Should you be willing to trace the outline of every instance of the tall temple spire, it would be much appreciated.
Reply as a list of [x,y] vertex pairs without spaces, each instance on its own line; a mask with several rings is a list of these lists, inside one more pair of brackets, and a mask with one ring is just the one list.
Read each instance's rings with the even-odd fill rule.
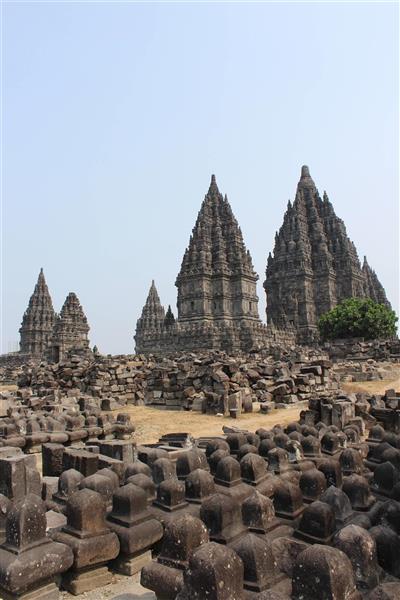
[[137,322],[136,332],[140,334],[143,331],[147,332],[155,330],[159,330],[164,326],[165,311],[161,303],[160,298],[153,279],[148,294],[148,295],[140,317]]
[[298,188],[315,188],[315,184],[310,174],[309,167],[305,165],[303,165],[301,169],[301,176],[298,184]]
[[89,327],[88,322],[78,298],[74,292],[70,292],[67,297],[57,318],[50,341],[50,345],[48,354],[50,359],[56,362],[63,359],[67,352],[85,353],[89,353],[89,342],[88,337]]
[[56,316],[43,271],[41,267],[34,291],[29,301],[28,307],[23,316],[21,327],[19,331],[21,336],[20,341],[20,352],[27,353],[35,357],[41,357],[46,350],[49,338],[53,329]]
[[264,285],[267,295],[267,320],[281,326],[293,325],[303,339],[317,334],[317,322],[319,317],[343,299],[349,297],[371,295],[366,284],[366,275],[360,264],[354,244],[349,238],[343,221],[337,217],[326,193],[321,199],[308,167],[303,166],[293,205],[285,213],[283,224],[276,237],[273,258],[268,260]]
[[165,316],[164,323],[165,327],[169,328],[173,326],[175,323],[175,317],[173,313],[170,305],[168,305],[168,309]]
[[364,257],[362,269],[365,279],[365,295],[369,297],[376,302],[385,305],[389,308],[391,308],[390,302],[388,300],[384,288],[380,282],[375,272],[368,263],[366,255]]
[[[188,321],[248,319],[258,320],[258,298],[256,292],[256,282],[258,278],[254,270],[251,257],[245,246],[241,231],[231,209],[228,199],[221,194],[216,183],[216,177],[212,175],[210,187],[201,206],[176,282],[178,289],[178,318],[180,322]],[[238,284],[241,279],[243,284]]]

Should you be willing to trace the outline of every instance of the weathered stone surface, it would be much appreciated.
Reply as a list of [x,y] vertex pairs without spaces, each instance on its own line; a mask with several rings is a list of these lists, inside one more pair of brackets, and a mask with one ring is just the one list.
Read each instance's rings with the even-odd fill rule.
[[203,523],[198,519],[189,515],[183,515],[168,524],[166,528],[160,553],[157,559],[143,569],[141,575],[141,584],[157,593],[157,597],[166,600],[174,600],[178,592],[183,588],[183,572],[188,566],[190,557],[197,548],[209,541],[207,530]]
[[361,600],[361,595],[357,592],[351,562],[345,554],[336,548],[316,544],[306,549],[298,555],[293,569],[292,586],[292,600],[299,600],[351,600]]
[[147,507],[147,496],[144,490],[132,484],[126,484],[113,494],[113,508],[107,519],[107,523],[111,530],[117,534],[120,544],[120,553],[117,559],[112,562],[113,569],[126,575],[135,575],[147,562],[151,561],[151,555],[150,548],[163,537],[163,527],[157,520],[152,517]]
[[44,502],[37,496],[29,493],[25,498],[15,503],[8,513],[6,521],[6,541],[0,548],[0,593],[2,597],[18,598],[24,593],[28,597],[30,593],[40,589],[39,598],[54,595],[57,589],[54,583],[55,577],[68,569],[72,564],[73,558],[71,550],[64,544],[51,541],[46,535],[46,515]]
[[98,493],[90,489],[82,489],[71,496],[66,505],[67,524],[61,531],[53,534],[53,539],[70,547],[73,553],[73,560],[72,569],[63,576],[62,581],[63,587],[75,595],[88,591],[96,587],[110,583],[112,575],[104,565],[109,561],[117,557],[121,548],[117,535],[109,530],[105,522],[106,504]]
[[345,553],[349,558],[353,566],[357,587],[363,590],[371,589],[375,587],[379,584],[379,571],[375,541],[366,530],[356,525],[348,525],[342,529],[336,534],[333,542],[335,546]]
[[243,585],[243,576],[244,570],[242,561],[232,549],[212,542],[201,546],[194,552],[189,561],[189,567],[184,574],[184,585],[182,591],[177,595],[176,600],[203,600],[207,598],[211,600],[244,600]]

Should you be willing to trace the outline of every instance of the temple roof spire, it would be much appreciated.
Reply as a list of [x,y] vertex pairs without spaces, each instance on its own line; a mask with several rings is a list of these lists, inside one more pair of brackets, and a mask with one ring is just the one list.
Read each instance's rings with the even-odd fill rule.
[[305,165],[303,165],[301,169],[301,175],[300,180],[298,184],[298,188],[315,188],[315,184],[310,174],[309,167]]
[[216,177],[213,173],[211,176],[211,180],[207,196],[219,196],[220,194],[218,186],[216,181]]
[[386,301],[384,290],[366,261],[362,270],[355,246],[347,234],[344,223],[336,214],[325,191],[322,200],[311,176],[308,166],[303,165],[294,203],[289,218],[286,211],[280,231],[276,236],[273,257],[268,259],[264,287],[267,291],[267,315],[269,324],[273,320],[276,325],[286,327],[288,322],[293,324],[301,336],[312,336],[318,332],[317,322],[319,317],[345,298],[366,296],[380,298],[380,302]]
[[63,360],[68,352],[89,353],[89,346],[88,333],[90,328],[85,314],[78,298],[74,292],[70,292],[67,296],[55,323],[48,350],[48,355],[50,359],[56,362]]
[[33,293],[30,298],[27,309],[24,314],[20,330],[21,337],[20,344],[21,351],[36,356],[41,356],[46,349],[48,340],[52,330],[56,317],[51,298],[46,282],[42,267],[39,274]]
[[251,277],[256,277],[251,259],[247,254],[241,230],[234,216],[227,198],[224,199],[217,186],[215,176],[212,175],[210,187],[200,210],[182,262],[181,269],[177,279],[177,283],[184,277],[191,277],[202,273],[210,276],[224,272],[228,276],[235,274],[244,273]]

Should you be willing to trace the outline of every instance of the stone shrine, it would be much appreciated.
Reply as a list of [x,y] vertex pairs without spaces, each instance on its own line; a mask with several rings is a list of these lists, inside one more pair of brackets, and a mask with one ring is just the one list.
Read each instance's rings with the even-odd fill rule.
[[89,341],[87,336],[90,329],[85,315],[81,305],[75,293],[71,292],[67,297],[55,323],[53,331],[49,342],[49,346],[47,352],[51,361],[58,362],[63,359],[67,352],[72,350],[84,354],[89,352]]
[[56,314],[53,308],[51,297],[44,276],[43,269],[41,269],[39,275],[34,291],[29,301],[28,307],[24,314],[20,330],[20,352],[25,353],[38,358],[42,357],[47,347],[54,325],[56,318]]
[[345,298],[354,297],[369,297],[376,301],[389,305],[383,287],[365,259],[362,269],[354,243],[349,239],[343,221],[337,217],[326,193],[321,198],[307,167],[303,165],[294,203],[289,201],[282,225],[275,237],[275,245],[273,254],[269,254],[264,285],[267,297],[267,324],[283,328],[295,327],[300,341],[310,341],[318,335],[318,318]]

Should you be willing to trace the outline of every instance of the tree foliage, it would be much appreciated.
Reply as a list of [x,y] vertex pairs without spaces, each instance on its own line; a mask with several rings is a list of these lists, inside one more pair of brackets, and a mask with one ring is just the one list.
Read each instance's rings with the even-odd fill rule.
[[365,339],[375,339],[392,337],[396,335],[396,323],[398,319],[395,312],[383,304],[379,304],[368,298],[348,298],[320,317],[318,324],[320,335],[323,340],[343,338],[361,337]]

